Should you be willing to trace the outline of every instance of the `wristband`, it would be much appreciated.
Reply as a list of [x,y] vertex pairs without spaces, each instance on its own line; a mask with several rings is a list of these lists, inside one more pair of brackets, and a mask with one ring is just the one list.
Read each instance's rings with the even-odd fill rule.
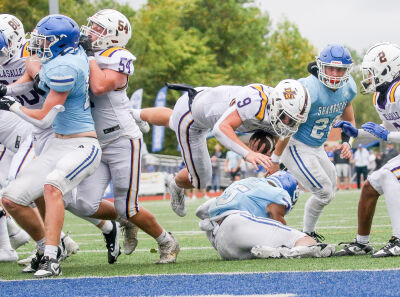
[[275,164],[279,164],[280,162],[280,156],[279,156],[274,153],[271,155],[271,162]]

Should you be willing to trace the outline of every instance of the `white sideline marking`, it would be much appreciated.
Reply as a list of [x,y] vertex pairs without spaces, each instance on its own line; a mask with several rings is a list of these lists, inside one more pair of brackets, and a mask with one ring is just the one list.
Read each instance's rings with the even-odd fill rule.
[[[296,294],[265,294],[261,295],[240,295],[242,297],[286,297],[299,296]],[[238,295],[228,295],[222,294],[224,295],[185,295],[180,297],[237,297]],[[161,297],[166,297],[171,295],[161,295]]]

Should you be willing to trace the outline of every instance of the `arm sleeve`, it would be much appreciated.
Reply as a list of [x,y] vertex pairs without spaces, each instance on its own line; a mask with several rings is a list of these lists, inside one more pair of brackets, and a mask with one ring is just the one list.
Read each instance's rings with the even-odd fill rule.
[[33,81],[29,81],[31,82],[18,83],[10,85],[7,86],[7,95],[10,96],[16,96],[23,95],[29,92],[33,89]]
[[20,109],[21,105],[21,104],[17,103],[19,104],[13,104],[9,110],[13,112],[26,121],[39,128],[44,129],[49,128],[52,124],[55,118],[59,112],[63,112],[65,109],[63,105],[58,105],[54,106],[42,120],[38,120],[31,117],[26,114]]

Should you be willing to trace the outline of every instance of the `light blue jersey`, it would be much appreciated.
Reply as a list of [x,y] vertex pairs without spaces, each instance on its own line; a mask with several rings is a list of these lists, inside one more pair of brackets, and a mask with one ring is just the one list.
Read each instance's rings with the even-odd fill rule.
[[87,57],[81,47],[74,54],[68,53],[64,55],[60,55],[46,63],[42,64],[42,68],[40,72],[40,87],[48,93],[52,89],[58,92],[70,92],[64,104],[65,110],[57,115],[53,123],[53,127],[56,133],[61,134],[68,135],[95,130],[90,108],[90,103],[88,93],[89,69],[89,65]]
[[230,210],[240,210],[247,211],[254,216],[268,218],[268,214],[266,208],[269,204],[273,203],[285,206],[287,213],[296,201],[292,201],[287,191],[280,187],[274,187],[264,178],[259,178],[251,177],[233,183],[225,190],[223,194],[216,199],[209,208],[209,216],[214,217]]
[[292,136],[296,139],[307,145],[317,147],[321,146],[326,140],[331,129],[333,121],[342,114],[345,108],[354,98],[357,92],[356,85],[353,78],[350,76],[348,82],[342,87],[333,92],[322,83],[321,83],[317,77],[310,75],[309,77],[298,79],[308,90],[310,94],[312,104],[307,121],[299,126],[298,131]]

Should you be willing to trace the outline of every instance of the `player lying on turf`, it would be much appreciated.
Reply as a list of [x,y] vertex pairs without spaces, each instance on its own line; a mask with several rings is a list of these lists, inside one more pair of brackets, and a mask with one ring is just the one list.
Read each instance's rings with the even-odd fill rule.
[[293,207],[298,197],[298,183],[290,173],[285,171],[279,171],[269,177],[265,178],[256,178],[252,177],[235,182],[226,189],[221,196],[207,201],[196,210],[196,214],[201,220],[199,224],[200,228],[206,232],[208,239],[224,260],[260,258],[283,258],[306,257],[330,257],[334,251],[333,245],[318,244],[313,238],[302,232],[287,226],[284,217]]
[[[400,188],[400,155],[389,161],[378,170],[371,173],[363,187],[358,207],[358,233],[355,240],[336,253],[338,256],[371,254],[375,258],[379,257],[400,256],[400,202],[399,198]],[[361,67],[363,75],[362,85],[366,93],[374,92],[373,103],[382,122],[382,126],[372,122],[361,125],[362,129],[356,129],[351,123],[343,121],[336,123],[333,127],[339,127],[351,137],[357,137],[363,141],[382,140],[400,143],[400,87],[400,47],[394,44],[386,43],[379,43],[370,48],[364,57]],[[392,226],[392,237],[386,245],[375,253],[373,248],[369,243],[370,231],[377,201],[381,194],[385,195],[386,204]]]
[[212,172],[210,159],[206,141],[207,132],[211,129],[222,145],[240,155],[255,166],[260,165],[267,169],[272,165],[269,156],[253,151],[238,138],[235,132],[251,132],[257,130],[263,130],[279,136],[287,137],[296,132],[299,124],[306,121],[310,105],[308,90],[300,82],[293,80],[283,80],[274,88],[260,84],[253,84],[246,86],[222,86],[211,88],[180,88],[188,91],[178,99],[173,111],[165,108],[152,108],[132,111],[134,118],[140,125],[144,121],[157,125],[168,126],[175,131],[186,167],[179,172],[174,179],[171,175],[167,183],[171,194],[171,206],[178,215],[182,216],[186,215],[183,188],[205,188],[211,179]]

